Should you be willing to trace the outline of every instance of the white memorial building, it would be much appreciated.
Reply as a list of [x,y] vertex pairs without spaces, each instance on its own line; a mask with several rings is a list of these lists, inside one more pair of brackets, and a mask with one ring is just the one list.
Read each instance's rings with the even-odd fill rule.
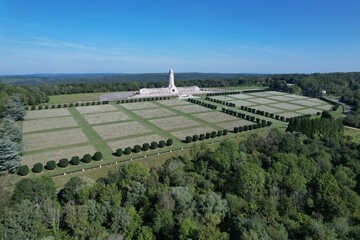
[[169,83],[168,87],[156,88],[144,88],[140,89],[139,94],[142,98],[143,96],[156,95],[187,95],[199,93],[201,92],[201,90],[198,86],[182,87],[176,87],[175,84],[174,77],[174,73],[172,69],[170,69],[169,74]]

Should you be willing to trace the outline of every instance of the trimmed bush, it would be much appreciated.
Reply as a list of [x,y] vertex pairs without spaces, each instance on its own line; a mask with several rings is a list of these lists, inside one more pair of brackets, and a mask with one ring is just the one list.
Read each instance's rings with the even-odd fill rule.
[[191,136],[187,136],[185,141],[186,143],[190,143],[192,141],[192,137]]
[[209,132],[205,134],[205,138],[208,139],[212,138],[211,137],[211,132],[210,134]]
[[215,138],[217,134],[216,131],[212,131],[214,132],[211,132],[211,137],[214,138]]
[[33,166],[32,171],[35,173],[39,173],[43,171],[43,167],[42,163],[37,163]]
[[244,127],[242,126],[239,127],[239,132],[243,132],[244,131]]
[[167,146],[169,146],[173,145],[173,139],[168,139],[166,143]]
[[151,142],[150,148],[152,149],[156,149],[158,147],[158,143],[156,142]]
[[62,106],[63,105],[59,104],[58,103],[57,108],[61,108]]
[[248,125],[244,125],[246,126],[243,126],[244,131],[248,131],[249,130],[249,126]]
[[139,145],[135,145],[133,149],[134,152],[137,153],[141,151],[141,146]]
[[70,161],[70,164],[75,165],[79,165],[80,163],[80,158],[77,156],[73,156]]
[[165,145],[165,141],[161,140],[161,142],[160,140],[158,146],[161,148],[165,147],[166,143]]
[[61,159],[58,164],[59,167],[63,168],[67,167],[69,163],[68,160],[69,159],[64,159],[66,158],[62,159]]
[[89,154],[85,154],[83,157],[82,161],[85,163],[90,163],[91,161],[91,155]]
[[118,157],[122,156],[123,152],[121,148],[117,148],[119,149],[116,149],[115,154],[115,156],[119,156]]
[[56,167],[56,162],[54,161],[48,161],[45,166],[46,169],[49,170],[54,170]]
[[205,139],[205,135],[204,134],[200,134],[199,136],[199,140],[204,140]]
[[218,136],[222,136],[222,130],[218,130],[217,135]]
[[124,153],[126,155],[130,155],[132,150],[130,149],[132,148],[129,147],[125,148]]
[[94,160],[98,161],[102,159],[102,157],[103,157],[101,152],[95,152],[93,156],[93,160]]
[[227,135],[228,134],[228,130],[226,129],[225,128],[222,132],[223,135]]
[[234,133],[238,133],[239,132],[239,128],[238,127],[234,127],[233,131]]
[[273,124],[272,123],[271,121],[267,121],[267,125],[269,126]]
[[197,141],[199,137],[198,135],[193,135],[192,140],[193,141]]
[[144,143],[142,147],[143,152],[144,151],[148,151],[150,147],[148,143]]
[[27,165],[23,165],[21,166],[20,166],[18,170],[18,174],[22,176],[25,176],[29,174],[29,167]]

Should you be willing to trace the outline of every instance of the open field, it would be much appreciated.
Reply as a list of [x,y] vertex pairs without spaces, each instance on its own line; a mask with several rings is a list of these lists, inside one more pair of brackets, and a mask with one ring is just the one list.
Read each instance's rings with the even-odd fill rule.
[[90,114],[84,115],[84,117],[88,123],[92,125],[97,124],[113,122],[131,120],[131,118],[127,115],[124,113],[118,111],[116,112],[108,112],[102,113]]
[[76,121],[70,116],[64,116],[66,117],[51,118],[47,118],[34,120],[24,121],[23,124],[23,131],[24,133],[40,131],[48,130],[53,129],[65,128],[72,127],[76,127],[77,125]]
[[23,137],[24,152],[54,147],[70,145],[80,143],[88,142],[87,138],[81,130],[82,129],[78,128],[74,129],[55,131],[39,133],[26,134]]
[[56,95],[50,96],[49,104],[68,103],[78,102],[93,101],[99,101],[100,99],[100,95],[104,94],[102,93],[82,93],[78,94],[72,94],[60,95]]
[[60,109],[53,109],[43,110],[27,111],[25,116],[24,119],[26,120],[35,119],[50,118],[66,116],[70,116],[70,111],[69,113],[68,109],[62,108]]
[[46,164],[47,161],[53,160],[57,162],[61,159],[63,158],[67,158],[70,160],[72,156],[77,156],[81,157],[86,154],[92,154],[96,151],[94,147],[90,145],[85,145],[87,146],[72,147],[59,150],[49,151],[41,153],[34,154],[28,155],[23,156],[22,160],[24,165],[25,164],[30,167],[39,162]]

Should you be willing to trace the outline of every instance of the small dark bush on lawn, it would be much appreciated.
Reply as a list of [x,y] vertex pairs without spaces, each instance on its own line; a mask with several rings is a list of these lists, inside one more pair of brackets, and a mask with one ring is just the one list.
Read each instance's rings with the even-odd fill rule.
[[205,135],[204,134],[200,134],[199,136],[199,140],[204,140],[205,139]]
[[143,152],[144,151],[148,151],[150,147],[148,143],[144,143],[142,147]]
[[124,154],[126,155],[130,155],[131,153],[131,149],[132,148],[129,147],[125,148]]
[[121,148],[117,149],[116,150],[115,155],[119,157],[122,156],[123,153]]
[[73,156],[70,161],[71,164],[74,165],[79,165],[80,163],[80,158],[77,156]]
[[55,161],[48,161],[45,166],[46,169],[49,170],[54,170],[56,168],[56,164]]
[[93,154],[93,159],[97,161],[101,160],[102,158],[102,153],[100,152],[95,152],[94,156]]
[[192,137],[191,136],[187,136],[185,141],[186,143],[190,143],[192,141]]
[[27,165],[23,165],[19,167],[18,172],[19,175],[24,176],[28,175],[29,171],[29,167]]
[[82,161],[85,163],[90,163],[91,161],[91,155],[89,154],[85,154],[83,157]]
[[43,171],[43,165],[40,163],[36,163],[33,167],[32,171],[35,173],[39,173]]
[[198,135],[193,135],[192,140],[193,141],[197,141],[199,137]]
[[58,164],[59,167],[63,168],[67,167],[69,163],[68,160],[69,159],[61,159]]
[[166,144],[165,141],[161,140],[162,141],[159,141],[158,147],[162,148],[165,147]]
[[158,143],[156,142],[151,142],[151,147],[150,148],[152,149],[156,149],[158,147]]
[[135,145],[133,150],[134,150],[135,153],[137,153],[141,151],[141,146],[139,145]]
[[173,145],[173,139],[168,139],[166,143],[167,146],[169,146]]

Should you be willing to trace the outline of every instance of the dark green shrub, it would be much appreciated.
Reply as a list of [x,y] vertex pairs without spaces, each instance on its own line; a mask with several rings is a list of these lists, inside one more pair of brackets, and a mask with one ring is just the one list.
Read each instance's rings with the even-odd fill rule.
[[69,107],[74,107],[74,105],[75,104],[71,103],[70,102]]
[[80,163],[80,158],[77,156],[73,156],[70,161],[70,164],[75,165],[79,165]]
[[49,109],[49,105],[47,105],[46,104],[45,109]]
[[102,157],[103,157],[101,152],[95,152],[92,158],[94,159],[92,160],[98,161],[102,159]]
[[279,115],[275,115],[275,119],[278,120],[279,120],[280,116]]
[[205,138],[208,139],[212,138],[211,137],[211,132],[210,134],[209,132],[205,134]]
[[90,163],[92,159],[91,160],[91,155],[89,154],[85,154],[83,157],[82,161],[85,163]]
[[244,131],[248,131],[249,129],[249,127],[250,126],[247,125],[243,126],[244,130]]
[[63,107],[66,108],[68,107],[68,104],[64,104]]
[[244,127],[242,126],[239,127],[239,132],[243,132],[244,131]]
[[194,135],[193,134],[192,141],[194,141],[194,142],[198,140],[199,136],[198,135]]
[[41,106],[38,106],[38,110],[42,110],[43,106],[39,105]]
[[211,137],[214,138],[215,138],[217,134],[216,131],[212,131],[214,132],[211,132]]
[[54,170],[56,167],[56,162],[54,161],[48,161],[45,166],[46,169],[49,170]]
[[139,145],[135,145],[133,149],[134,152],[137,153],[141,151],[141,146]]
[[272,122],[271,121],[267,121],[267,125],[270,126],[272,125]]
[[25,176],[29,174],[29,167],[27,165],[23,165],[21,166],[20,166],[18,170],[18,174],[22,176]]
[[75,107],[78,107],[80,104],[79,103],[75,103]]
[[160,140],[158,146],[161,148],[165,147],[166,144],[165,141],[161,140],[161,142]]
[[68,160],[69,159],[64,159],[66,158],[62,159],[61,159],[58,164],[59,167],[63,168],[67,167],[69,163]]
[[228,130],[226,129],[225,128],[222,132],[223,135],[227,135],[228,134]]
[[239,132],[239,128],[238,127],[234,127],[233,131],[234,133],[238,133]]
[[217,135],[218,136],[222,136],[222,130],[218,130]]
[[131,149],[132,148],[129,147],[125,148],[124,154],[126,155],[130,155],[131,153]]
[[171,139],[167,139],[166,145],[169,146],[173,145],[173,140]]
[[54,105],[52,105],[51,108],[54,109],[57,107]]
[[34,165],[32,169],[33,172],[35,173],[39,173],[43,171],[43,167],[42,163],[38,163],[34,164]]
[[36,110],[36,107],[35,106],[31,106],[31,110]]
[[156,142],[151,142],[150,148],[152,149],[156,149],[158,147],[158,143]]
[[63,105],[59,104],[58,103],[57,108],[61,108],[62,106]]
[[204,134],[200,134],[199,136],[199,140],[204,140],[205,139],[205,135]]
[[143,152],[144,151],[148,151],[150,147],[148,143],[144,143],[142,147]]
[[121,148],[117,149],[116,150],[115,155],[119,157],[122,156],[123,152]]
[[192,137],[191,136],[187,136],[185,140],[186,143],[190,143],[192,141]]

